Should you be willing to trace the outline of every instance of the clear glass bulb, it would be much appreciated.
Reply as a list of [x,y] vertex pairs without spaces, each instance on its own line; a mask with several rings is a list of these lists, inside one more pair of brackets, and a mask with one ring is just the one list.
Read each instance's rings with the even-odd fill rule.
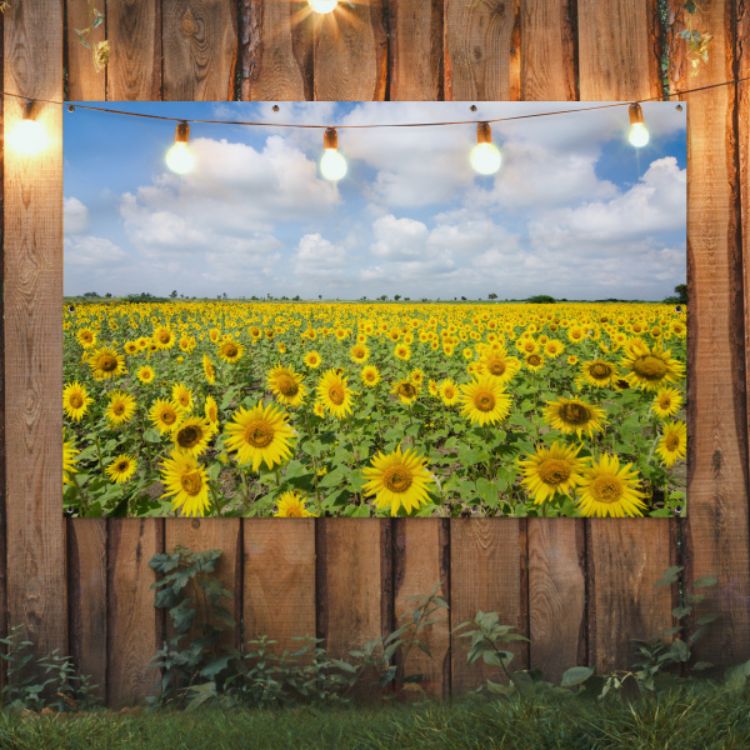
[[473,169],[478,173],[484,175],[491,175],[496,173],[500,168],[502,161],[502,155],[499,149],[494,143],[488,142],[475,144],[470,153],[470,162]]
[[188,144],[182,141],[178,141],[173,144],[166,153],[165,161],[169,169],[177,174],[183,175],[192,171],[195,167],[196,160],[194,155]]
[[631,124],[628,136],[628,140],[633,147],[640,148],[646,146],[650,139],[650,135],[645,123],[637,123]]
[[6,142],[10,148],[20,154],[27,156],[34,156],[44,151],[48,144],[48,140],[46,130],[42,123],[36,120],[24,118],[17,121],[6,137]]
[[323,177],[328,180],[333,181],[337,181],[343,178],[347,174],[348,168],[346,160],[342,154],[336,149],[328,148],[324,152],[320,160],[320,170]]
[[336,7],[338,3],[338,0],[308,0],[308,3],[312,10],[321,14],[326,14],[332,12]]

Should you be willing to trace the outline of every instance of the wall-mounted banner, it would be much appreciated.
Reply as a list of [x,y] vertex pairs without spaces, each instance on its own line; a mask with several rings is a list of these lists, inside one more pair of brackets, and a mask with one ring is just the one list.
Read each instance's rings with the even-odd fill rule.
[[65,111],[64,512],[76,516],[632,516],[683,516],[686,506],[686,111],[674,102],[570,103],[196,103],[78,103]]

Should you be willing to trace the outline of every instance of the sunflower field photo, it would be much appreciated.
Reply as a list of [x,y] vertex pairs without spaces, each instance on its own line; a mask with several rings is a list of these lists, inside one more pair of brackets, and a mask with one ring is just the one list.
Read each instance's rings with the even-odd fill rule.
[[139,102],[117,106],[152,116],[143,119],[75,107],[65,115],[65,262],[63,414],[64,513],[74,516],[227,516],[326,517],[418,516],[613,517],[669,516],[686,514],[687,298],[685,248],[685,112],[668,103],[606,108],[568,112],[570,104],[484,103],[477,114],[467,103],[232,104]]

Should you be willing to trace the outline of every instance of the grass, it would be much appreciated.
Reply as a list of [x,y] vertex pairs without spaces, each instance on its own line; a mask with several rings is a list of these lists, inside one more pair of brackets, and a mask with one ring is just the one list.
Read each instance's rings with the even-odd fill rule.
[[210,709],[179,713],[162,711],[125,715],[103,711],[80,715],[37,717],[0,713],[0,747],[4,750],[140,750],[145,747],[151,750],[228,750],[251,747],[255,750],[394,750],[426,749],[435,750],[487,750],[505,748],[516,750],[613,750],[621,748],[629,750],[729,750],[750,748],[750,694],[708,685],[695,685],[661,692],[658,696],[629,702],[616,698],[603,702],[539,690],[526,699],[494,700],[476,698],[455,703],[387,706],[373,709],[288,709],[280,712]]

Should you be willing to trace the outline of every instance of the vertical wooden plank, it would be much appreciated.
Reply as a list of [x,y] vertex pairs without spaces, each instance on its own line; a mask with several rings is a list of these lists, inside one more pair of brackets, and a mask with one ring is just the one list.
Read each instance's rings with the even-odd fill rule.
[[566,669],[572,666],[585,664],[587,660],[585,570],[585,528],[582,522],[572,519],[528,519],[530,667],[541,671],[546,679],[557,681]]
[[653,96],[660,94],[658,41],[659,35],[656,0],[613,0],[603,3],[598,0],[577,0],[580,91],[580,98],[585,101],[630,99]]
[[247,519],[243,521],[244,552],[243,617],[245,629],[245,641],[265,634],[277,641],[279,649],[292,648],[299,645],[295,638],[316,637],[316,616],[315,521],[311,519]]
[[[4,218],[3,261],[6,470],[7,604],[10,625],[23,624],[40,652],[67,648],[67,613],[65,567],[65,534],[61,496],[61,450],[62,324],[61,315],[62,279],[62,149],[60,106],[37,103],[34,112],[51,139],[44,153],[30,158],[7,148],[4,159]],[[63,27],[62,4],[14,3],[4,13],[4,90],[51,100],[63,98]],[[6,96],[4,104],[5,133],[12,129],[22,115],[22,100]]]
[[312,98],[313,88],[313,70],[312,53],[313,19],[308,10],[303,5],[285,0],[239,0],[240,16],[240,42],[241,50],[240,95],[243,100],[303,100]]
[[335,655],[344,656],[348,651],[384,634],[392,628],[391,606],[390,533],[390,521],[371,519],[325,518],[319,521],[317,531],[318,567],[317,583],[318,593],[318,634],[325,638],[328,649]]
[[[750,594],[748,548],[748,453],[746,399],[746,339],[747,286],[743,295],[742,258],[739,229],[741,187],[747,184],[747,83],[741,85],[743,110],[736,111],[735,87],[725,86],[686,96],[688,120],[688,180],[689,356],[688,429],[690,437],[686,539],[688,577],[717,575],[720,587],[705,604],[705,610],[721,613],[721,621],[699,647],[701,657],[718,664],[733,664],[750,657]],[[712,35],[708,62],[700,65],[697,75],[691,76],[684,55],[684,41],[676,36],[672,39],[670,81],[674,88],[690,88],[731,79],[734,74],[735,3],[718,0],[706,4],[698,18],[696,27]],[[737,34],[741,63],[747,76],[747,8]],[[736,122],[740,127],[743,181],[738,183]],[[675,36],[682,27],[682,6],[675,3],[676,16]],[[747,284],[747,260],[745,255],[745,278]]]
[[159,676],[151,662],[163,639],[163,619],[159,610],[154,608],[154,592],[151,588],[156,576],[148,564],[152,557],[163,549],[164,521],[157,519],[111,519],[108,523],[108,663],[107,702],[111,708],[141,703],[147,696],[157,693]]
[[211,550],[221,550],[222,554],[216,569],[216,575],[226,590],[230,593],[231,599],[223,603],[237,623],[234,631],[227,633],[226,646],[235,647],[240,645],[240,630],[239,617],[241,610],[241,598],[242,586],[241,577],[242,563],[240,529],[240,520],[232,518],[213,518],[205,519],[171,518],[165,520],[165,551],[171,552],[180,545],[196,552]]
[[117,2],[108,2],[106,13],[107,34],[111,44],[111,56],[107,73],[107,99],[112,100],[161,99],[161,64],[162,60],[160,3],[135,0],[117,0]]
[[[673,560],[673,523],[669,520],[588,520],[589,608],[589,658],[592,665],[602,669],[628,666],[630,639],[658,635],[671,625],[672,592],[668,589],[655,589],[654,583]],[[657,17],[653,0],[614,0],[606,5],[589,0],[578,0],[578,36],[580,96],[583,100],[612,100],[656,96],[660,94],[658,70]]]
[[525,100],[573,100],[577,98],[576,61],[576,35],[574,27],[574,0],[525,0],[521,7],[521,98]]
[[90,0],[67,0],[65,5],[67,33],[65,41],[67,48],[67,97],[71,100],[93,100],[100,101],[106,99],[106,70],[96,71],[93,61],[93,50],[96,44],[105,39],[105,23],[93,30],[87,39],[91,47],[87,49],[80,42],[75,30],[87,28],[91,23]]
[[313,16],[314,30],[313,58],[314,62],[314,99],[319,100],[350,100],[359,101],[382,100],[386,97],[388,72],[388,43],[385,26],[383,0],[369,0],[355,4],[341,3],[333,13]]
[[520,0],[446,0],[445,13],[445,98],[456,100],[516,100],[520,95]]
[[162,0],[163,90],[163,98],[170,100],[217,100],[234,98],[234,75],[238,49],[236,4],[228,0]]
[[[397,519],[394,544],[394,604],[396,625],[402,624],[424,597],[436,590],[439,595],[447,599],[449,590],[449,569],[448,530],[447,521],[440,519]],[[415,648],[401,665],[404,674],[423,674],[423,680],[420,684],[426,693],[434,697],[448,697],[450,689],[450,636],[449,615],[447,610],[442,610],[433,616],[434,624],[428,627],[420,638],[430,650],[430,656]]]
[[[513,519],[472,519],[451,519],[451,567],[450,571],[451,591],[451,631],[463,622],[472,620],[478,611],[495,611],[499,613],[501,623],[514,626],[519,633],[528,636],[527,585],[525,565],[526,557],[526,531],[524,522]],[[451,650],[453,695],[459,695],[482,684],[487,678],[498,679],[497,670],[488,668],[483,664],[468,665],[466,661],[467,641],[452,633]],[[524,643],[517,643],[510,650],[516,654],[510,668],[515,671],[528,666],[528,646]]]
[[70,652],[82,674],[90,675],[96,687],[96,695],[103,699],[106,695],[107,649],[107,532],[105,519],[77,519],[68,520],[68,569],[70,620]]
[[390,99],[407,101],[420,100],[436,100],[442,98],[443,10],[444,0],[391,0],[390,9]]

